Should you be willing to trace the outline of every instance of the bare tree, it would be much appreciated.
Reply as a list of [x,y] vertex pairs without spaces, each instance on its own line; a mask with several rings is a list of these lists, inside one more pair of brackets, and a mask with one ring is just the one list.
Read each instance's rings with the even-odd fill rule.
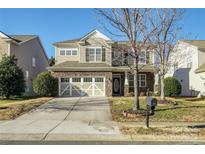
[[148,50],[149,46],[148,44],[149,36],[151,33],[149,28],[147,28],[146,21],[147,23],[146,11],[147,13],[148,9],[139,9],[135,8],[131,9],[125,8],[121,8],[123,9],[97,9],[96,12],[102,17],[108,21],[108,22],[114,30],[113,31],[108,28],[108,26],[104,26],[105,29],[112,34],[118,36],[122,36],[127,40],[128,44],[128,46],[131,52],[128,52],[129,56],[131,56],[133,60],[133,65],[128,65],[132,71],[134,76],[134,99],[133,110],[137,111],[138,110],[140,109],[139,101],[138,82],[138,73],[140,68],[139,67],[139,56],[142,51],[146,48]]
[[170,56],[174,50],[173,50],[178,38],[180,33],[179,32],[181,29],[179,25],[184,10],[180,9],[174,9],[170,8],[172,9],[152,9],[149,13],[148,15],[150,23],[151,29],[154,29],[154,34],[149,38],[152,43],[156,45],[157,64],[159,68],[160,84],[160,94],[161,100],[165,100],[164,87],[164,82],[165,76],[170,66]]

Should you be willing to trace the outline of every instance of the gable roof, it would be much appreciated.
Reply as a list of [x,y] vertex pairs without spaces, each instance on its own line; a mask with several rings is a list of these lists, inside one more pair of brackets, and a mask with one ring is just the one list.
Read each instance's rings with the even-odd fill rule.
[[27,41],[36,37],[39,37],[36,35],[10,35],[10,37],[14,39],[20,41],[18,42],[22,42]]
[[78,42],[83,41],[92,36],[95,34],[99,35],[101,37],[107,41],[111,41],[112,40],[105,35],[99,31],[95,29],[91,31],[85,35],[79,38],[67,40],[53,43],[53,45],[55,45],[67,43],[74,43]]
[[199,67],[199,68],[195,70],[195,73],[200,73],[205,72],[205,63],[203,64]]
[[82,41],[86,39],[95,34],[97,34],[103,38],[104,39],[108,41],[112,40],[105,35],[96,29],[94,30],[92,30],[92,31],[88,33],[79,40]]
[[10,35],[3,33],[5,32],[0,31],[0,36],[7,39],[10,39],[16,43],[21,43],[32,39],[38,37],[37,35]]
[[44,48],[40,39],[38,36],[39,35],[8,35],[1,31],[0,32],[0,36],[7,39],[10,39],[17,44],[20,45],[25,42],[31,40],[35,38],[37,38],[42,49],[43,49],[43,53],[45,56],[47,61],[49,61],[49,60]]
[[201,51],[204,51],[205,53],[205,40],[181,40],[184,42],[194,46],[199,47],[197,48]]

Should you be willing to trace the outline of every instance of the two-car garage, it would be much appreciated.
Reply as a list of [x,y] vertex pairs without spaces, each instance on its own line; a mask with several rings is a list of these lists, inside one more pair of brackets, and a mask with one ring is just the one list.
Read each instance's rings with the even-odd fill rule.
[[68,96],[72,97],[79,96],[105,96],[105,77],[103,76],[85,76],[83,77],[59,77],[59,96]]

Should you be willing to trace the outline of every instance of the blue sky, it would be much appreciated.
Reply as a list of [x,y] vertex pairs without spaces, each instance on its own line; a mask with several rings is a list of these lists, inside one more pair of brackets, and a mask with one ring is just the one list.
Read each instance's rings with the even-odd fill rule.
[[[98,29],[107,35],[112,38],[102,27],[97,20],[97,15],[95,14],[93,9],[0,9],[0,31],[2,31],[9,35],[16,34],[34,34],[39,35],[48,56],[54,56],[54,49],[52,43],[69,39],[81,37],[88,32],[94,29]],[[184,36],[190,39],[205,39],[205,19],[204,21],[205,13],[205,9],[186,9],[182,23],[183,32]]]

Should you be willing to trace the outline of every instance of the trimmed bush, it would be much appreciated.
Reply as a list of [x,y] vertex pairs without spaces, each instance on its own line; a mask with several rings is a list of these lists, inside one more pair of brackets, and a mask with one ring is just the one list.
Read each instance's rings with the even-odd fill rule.
[[42,96],[56,96],[58,92],[58,80],[52,76],[50,72],[43,72],[39,74],[38,75],[34,81],[33,82],[33,89],[36,94]]
[[1,61],[0,62],[0,96],[6,97],[8,100],[10,97],[11,96],[19,96],[24,92],[25,88],[25,84],[23,71],[16,65],[16,60],[14,56],[3,56]]
[[173,77],[169,77],[165,78],[164,84],[165,86],[165,96],[179,96],[181,93],[181,85],[179,81]]

